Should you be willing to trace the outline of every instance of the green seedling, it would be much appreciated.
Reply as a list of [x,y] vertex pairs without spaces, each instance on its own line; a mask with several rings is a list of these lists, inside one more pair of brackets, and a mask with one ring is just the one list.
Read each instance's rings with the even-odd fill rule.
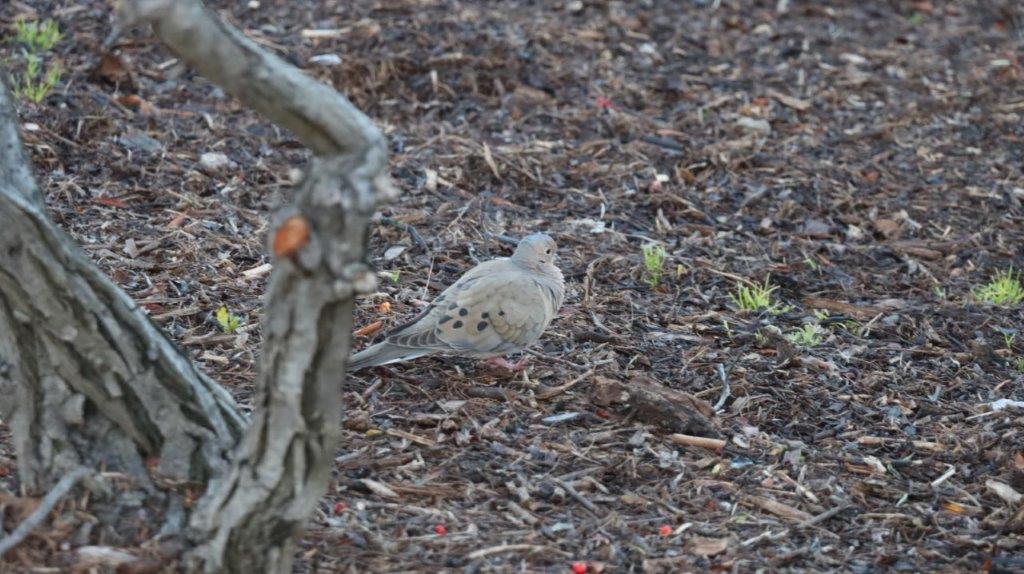
[[400,271],[395,271],[379,271],[378,275],[388,280],[393,284],[398,284],[400,276]]
[[664,265],[667,255],[665,250],[660,244],[650,243],[642,247],[644,270],[643,280],[653,289],[658,287],[664,270]]
[[934,285],[932,289],[933,293],[937,299],[941,300],[945,300],[947,295],[945,289],[938,285]]
[[1014,364],[1014,368],[1019,374],[1024,374],[1024,356],[1020,356],[1015,359]]
[[770,284],[770,276],[765,279],[764,284],[754,284],[750,286],[743,284],[738,284],[735,291],[730,294],[730,298],[738,309],[744,311],[751,311],[768,310],[772,312],[776,312],[776,304],[772,302],[771,295],[778,287]]
[[43,22],[21,20],[14,23],[14,42],[22,47],[24,67],[20,74],[12,71],[10,81],[13,93],[20,99],[24,99],[36,103],[41,103],[54,89],[61,79],[63,71],[59,62],[54,61],[44,65],[46,54],[54,48],[63,37],[55,21],[47,20]]
[[37,54],[50,51],[56,46],[63,37],[56,22],[50,18],[42,22],[23,20],[14,22],[15,35],[14,39],[16,43],[20,44],[31,54]]
[[1024,299],[1024,287],[1021,283],[1021,275],[1019,271],[1015,273],[1012,267],[1007,271],[997,272],[994,278],[988,283],[973,290],[974,296],[980,301],[999,306],[1012,306],[1020,304]]
[[1016,337],[1016,333],[1010,333],[1004,332],[1003,334],[1004,344],[1007,350],[1012,351],[1012,347]]
[[42,62],[40,57],[33,55],[27,55],[25,69],[20,78],[12,76],[12,91],[18,98],[25,99],[37,104],[43,101],[53,90],[60,81],[62,76],[62,70],[59,64],[54,63],[49,66],[44,74],[42,74]]
[[242,324],[241,318],[230,312],[226,306],[221,306],[216,313],[216,319],[223,332],[230,334],[236,332]]
[[813,315],[819,322],[828,319],[830,315],[828,311],[824,309],[814,310]]
[[823,329],[816,323],[807,323],[797,330],[787,335],[787,339],[796,346],[807,348],[815,347],[823,342]]

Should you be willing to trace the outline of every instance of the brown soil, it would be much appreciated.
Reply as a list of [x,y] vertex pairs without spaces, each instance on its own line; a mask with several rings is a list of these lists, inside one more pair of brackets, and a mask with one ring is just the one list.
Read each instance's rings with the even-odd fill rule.
[[[973,291],[1001,270],[1024,267],[1024,7],[1015,0],[968,1],[510,0],[371,0],[304,2],[221,2],[224,13],[260,43],[340,89],[387,130],[392,146],[392,174],[404,193],[373,229],[371,262],[394,277],[359,305],[358,325],[395,326],[476,261],[509,253],[509,240],[539,229],[556,237],[570,290],[564,311],[543,339],[526,375],[508,376],[464,360],[428,359],[363,373],[343,383],[347,408],[334,485],[313,519],[296,567],[302,571],[568,571],[573,561],[587,562],[590,572],[773,571],[1024,571],[1024,508],[1011,494],[1024,492],[1024,410],[989,406],[998,399],[1024,400],[1024,309],[979,303]],[[0,5],[0,25],[31,12],[58,19],[67,36],[55,50],[67,69],[56,94],[21,109],[27,143],[53,215],[189,354],[247,403],[257,361],[263,273],[245,273],[266,263],[266,218],[308,156],[298,143],[187,70],[145,33],[131,36],[100,66],[108,13],[104,2],[33,1]],[[704,435],[721,435],[727,446],[716,451],[673,442],[674,422],[599,392],[615,383],[682,391],[721,409]],[[73,550],[52,541],[64,532],[56,525],[21,548],[20,564],[66,565]],[[771,279],[776,311],[742,312],[730,298],[739,283]],[[659,285],[644,280],[642,247],[657,242],[669,253]],[[239,333],[224,334],[212,315],[223,304],[245,321]],[[819,326],[817,345],[795,345],[786,337],[807,324]],[[219,171],[200,169],[201,153],[225,153],[232,163]],[[306,29],[340,30],[328,38],[308,39]],[[340,65],[311,63],[312,56],[339,55]],[[17,466],[8,446],[4,472]],[[0,52],[19,61],[10,42]]]

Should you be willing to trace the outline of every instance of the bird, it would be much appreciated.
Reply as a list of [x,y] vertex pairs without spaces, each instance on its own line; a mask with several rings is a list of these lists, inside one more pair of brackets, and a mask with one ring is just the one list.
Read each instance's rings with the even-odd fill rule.
[[561,308],[565,293],[563,274],[557,265],[557,245],[550,235],[535,233],[522,238],[511,256],[493,259],[478,264],[445,290],[418,315],[388,333],[384,340],[352,355],[346,367],[347,372],[411,360],[430,355],[457,356],[488,360],[492,364],[514,371],[520,370],[526,360],[510,364],[504,356],[524,350],[537,341]]

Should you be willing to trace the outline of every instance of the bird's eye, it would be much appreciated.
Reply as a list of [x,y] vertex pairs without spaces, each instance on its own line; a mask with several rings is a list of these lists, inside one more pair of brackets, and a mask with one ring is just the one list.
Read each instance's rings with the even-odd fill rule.
[[551,253],[551,249],[550,248],[545,251],[545,254],[549,254]]

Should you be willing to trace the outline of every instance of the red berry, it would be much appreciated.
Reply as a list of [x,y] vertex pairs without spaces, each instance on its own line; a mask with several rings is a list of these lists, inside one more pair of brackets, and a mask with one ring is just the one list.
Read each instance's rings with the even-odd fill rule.
[[336,502],[333,507],[333,514],[340,514],[346,510],[348,505],[343,502]]
[[571,569],[574,574],[586,574],[589,568],[586,562],[575,562],[571,565]]
[[604,110],[613,109],[614,105],[611,100],[603,96],[598,96],[595,102],[598,108]]
[[673,528],[669,525],[662,525],[659,529],[659,535],[663,537],[668,537],[672,534]]
[[443,536],[447,534],[447,530],[445,526],[442,524],[437,524],[434,528],[434,532],[439,536]]

